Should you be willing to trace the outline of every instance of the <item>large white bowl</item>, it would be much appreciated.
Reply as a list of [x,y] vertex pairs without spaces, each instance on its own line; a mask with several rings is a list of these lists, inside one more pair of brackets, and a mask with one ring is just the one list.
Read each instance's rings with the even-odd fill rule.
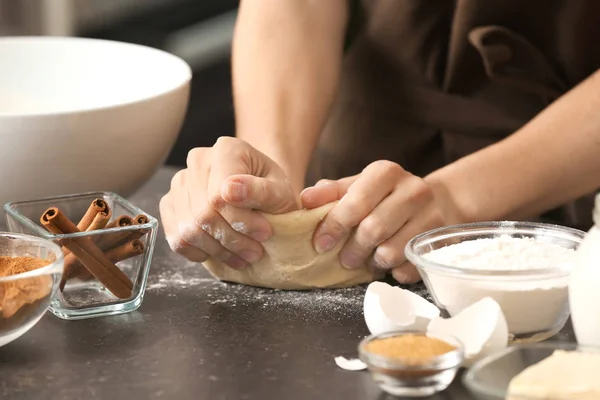
[[0,203],[87,191],[112,191],[127,197],[149,179],[166,158],[178,136],[187,108],[192,69],[182,60],[168,53],[147,47],[119,42],[79,38],[35,37],[0,37],[0,188]]

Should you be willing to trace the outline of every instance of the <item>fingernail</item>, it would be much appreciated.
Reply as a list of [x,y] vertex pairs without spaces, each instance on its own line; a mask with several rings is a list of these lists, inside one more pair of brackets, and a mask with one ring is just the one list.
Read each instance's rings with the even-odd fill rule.
[[[390,254],[389,250],[382,246],[377,248],[374,254],[373,259],[374,264],[380,269],[389,270],[393,268],[398,265],[390,265],[390,263],[386,262],[385,259],[389,260],[392,259],[392,254]],[[386,253],[388,253],[387,255],[386,257]]]
[[250,250],[245,250],[241,252],[240,252],[239,256],[244,260],[251,264],[256,262],[260,259],[261,255],[258,253],[254,251]]
[[316,251],[320,254],[329,251],[334,248],[334,247],[336,243],[335,239],[331,236],[327,234],[326,234],[319,236],[316,240]]
[[312,186],[310,187],[306,187],[306,188],[302,190],[300,195],[301,197],[307,192],[313,189],[314,187]]
[[242,202],[246,200],[248,195],[248,191],[245,185],[241,183],[237,182],[233,182],[229,184],[229,194],[232,201],[237,202]]
[[332,181],[328,180],[319,180],[315,185],[315,187],[327,186],[328,185],[332,184]]
[[234,269],[242,269],[248,266],[249,265],[246,261],[239,257],[235,255],[232,255],[226,262],[227,265]]
[[348,269],[356,269],[360,267],[363,261],[353,254],[341,254],[340,256],[340,260],[343,266]]
[[260,242],[265,242],[270,239],[271,235],[269,233],[261,231],[257,231],[259,232],[255,232],[251,233],[251,237]]

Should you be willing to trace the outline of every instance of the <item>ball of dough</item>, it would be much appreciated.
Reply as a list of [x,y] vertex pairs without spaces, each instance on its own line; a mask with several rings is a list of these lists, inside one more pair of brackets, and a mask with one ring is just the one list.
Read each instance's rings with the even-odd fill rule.
[[213,276],[220,280],[261,287],[289,290],[298,290],[320,288],[338,288],[349,287],[371,282],[380,277],[365,266],[358,269],[350,270],[343,267],[339,261],[339,252],[348,238],[344,237],[332,250],[320,255],[315,251],[312,242],[312,237],[319,223],[336,203],[330,203],[318,208],[310,210],[300,210],[278,215],[262,214],[271,224],[274,233],[271,239],[263,244],[265,251],[264,257],[256,263],[242,270],[235,270],[215,259],[210,258],[203,264]]

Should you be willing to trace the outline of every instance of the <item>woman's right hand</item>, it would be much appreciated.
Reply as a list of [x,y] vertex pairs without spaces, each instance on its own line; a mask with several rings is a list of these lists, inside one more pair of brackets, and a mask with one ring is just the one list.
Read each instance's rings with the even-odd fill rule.
[[261,243],[269,239],[273,233],[270,224],[257,211],[275,214],[288,212],[299,208],[299,201],[282,169],[271,159],[242,140],[229,137],[221,137],[212,148],[195,148],[188,153],[187,168],[180,171],[173,177],[169,191],[160,201],[160,212],[166,236],[171,249],[192,261],[201,262],[212,257],[235,269],[244,268],[262,258],[264,251]]

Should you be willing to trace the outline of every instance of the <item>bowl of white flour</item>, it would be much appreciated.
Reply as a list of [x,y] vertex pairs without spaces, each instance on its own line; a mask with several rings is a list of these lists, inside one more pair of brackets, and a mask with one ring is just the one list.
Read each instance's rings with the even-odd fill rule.
[[405,253],[408,260],[416,266],[435,303],[442,311],[452,316],[485,297],[491,297],[499,303],[507,320],[511,342],[536,342],[549,338],[562,329],[569,316],[568,291],[569,276],[574,264],[575,250],[583,239],[585,232],[557,225],[528,222],[483,222],[444,227],[426,232],[415,237],[406,246]]

